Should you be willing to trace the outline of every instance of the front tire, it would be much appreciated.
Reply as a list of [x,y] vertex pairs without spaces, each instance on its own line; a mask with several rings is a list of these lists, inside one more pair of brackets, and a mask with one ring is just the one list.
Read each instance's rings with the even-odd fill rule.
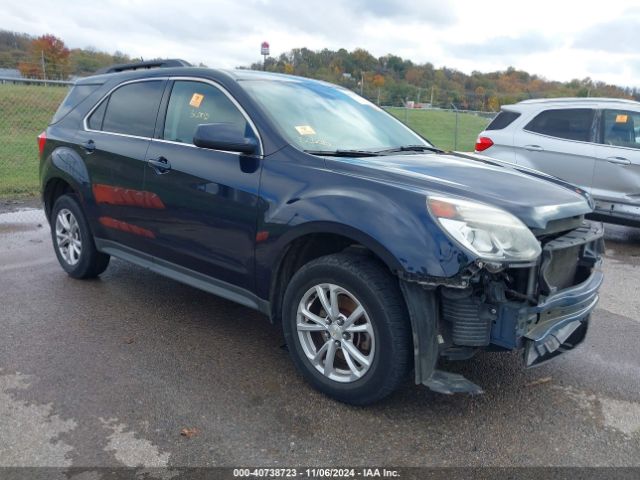
[[51,231],[53,244],[56,255],[61,266],[71,277],[79,279],[95,278],[106,270],[110,260],[110,256],[97,251],[88,223],[80,205],[75,196],[66,194],[59,197],[54,204],[51,214]]
[[397,280],[383,265],[373,258],[359,254],[341,253],[321,257],[303,266],[292,278],[285,293],[283,309],[283,326],[284,334],[293,362],[305,378],[317,389],[342,402],[358,405],[370,404],[380,400],[395,390],[405,379],[412,365],[412,350],[411,329],[405,304]]

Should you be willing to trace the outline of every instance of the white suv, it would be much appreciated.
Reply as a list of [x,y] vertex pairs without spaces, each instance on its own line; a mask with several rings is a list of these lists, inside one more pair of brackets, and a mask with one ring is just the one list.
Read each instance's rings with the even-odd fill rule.
[[554,99],[527,100],[513,105],[504,106],[498,115],[479,136],[476,145],[476,151],[498,159],[512,162],[556,176],[579,186],[591,193],[596,202],[595,217],[611,222],[640,226],[640,102],[618,99],[594,98],[558,98]]

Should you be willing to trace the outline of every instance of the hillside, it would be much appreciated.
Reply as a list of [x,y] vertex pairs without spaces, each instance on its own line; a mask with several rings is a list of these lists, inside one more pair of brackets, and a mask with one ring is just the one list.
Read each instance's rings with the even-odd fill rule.
[[[400,106],[407,100],[430,103],[434,106],[450,108],[453,103],[456,108],[485,111],[498,111],[500,106],[530,98],[577,96],[612,97],[640,99],[640,90],[615,86],[587,78],[563,82],[548,80],[543,77],[510,67],[504,71],[464,73],[449,67],[436,68],[431,63],[419,64],[407,59],[391,54],[376,58],[363,48],[350,51],[342,49],[336,51],[327,49],[315,51],[304,48],[296,48],[275,58],[268,57],[264,66],[268,71],[288,73],[325,80],[342,85],[362,93],[366,97],[383,105]],[[263,69],[263,63],[253,63],[250,68]]]

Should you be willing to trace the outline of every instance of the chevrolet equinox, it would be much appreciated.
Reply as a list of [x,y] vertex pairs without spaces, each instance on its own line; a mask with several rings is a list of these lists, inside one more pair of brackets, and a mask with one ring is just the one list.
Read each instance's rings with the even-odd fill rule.
[[113,256],[257,310],[282,327],[293,363],[311,385],[336,399],[353,404],[370,404],[393,392],[413,370],[416,382],[442,393],[481,393],[480,387],[464,377],[438,368],[438,359],[465,360],[482,350],[522,351],[524,366],[535,366],[583,342],[602,281],[603,225],[584,220],[594,207],[588,193],[554,177],[518,165],[475,154],[446,153],[373,104],[347,89],[307,78],[244,70],[225,71],[190,67],[178,60],[114,66],[77,81],[39,139],[42,194],[55,252],[63,269],[72,277],[82,279],[100,276]]

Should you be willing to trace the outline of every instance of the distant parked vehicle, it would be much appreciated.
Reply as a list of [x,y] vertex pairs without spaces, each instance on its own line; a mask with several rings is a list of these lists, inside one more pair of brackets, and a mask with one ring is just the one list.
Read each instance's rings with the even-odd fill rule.
[[636,226],[640,226],[640,102],[620,99],[594,98],[558,98],[553,99],[528,100],[512,105],[504,106],[499,114],[479,136],[476,145],[476,151],[493,157],[536,169],[577,185],[591,193],[595,200],[595,212],[592,217],[610,222]]

